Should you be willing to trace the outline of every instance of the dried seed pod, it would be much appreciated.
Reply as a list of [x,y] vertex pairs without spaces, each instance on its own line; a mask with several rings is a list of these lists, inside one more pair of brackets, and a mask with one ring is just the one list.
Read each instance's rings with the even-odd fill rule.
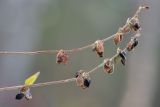
[[32,99],[32,95],[31,95],[29,86],[34,84],[34,83],[39,76],[40,72],[38,72],[34,74],[29,77],[25,80],[25,82],[24,86],[20,88],[20,92],[16,95],[15,99],[17,100],[21,100],[24,96],[25,97],[27,101],[28,100]]
[[27,87],[23,87],[19,90],[21,91],[16,95],[15,99],[17,100],[21,100],[24,96],[26,99],[27,100],[33,99],[32,98],[32,94],[31,96],[30,89]]
[[126,22],[126,25],[120,28],[119,27],[119,31],[123,33],[124,34],[129,33],[131,31],[130,24],[130,18],[128,18]]
[[95,41],[95,44],[93,48],[93,51],[96,51],[99,56],[99,57],[103,57],[104,49],[104,45],[102,40],[99,40]]
[[84,84],[83,89],[88,88],[89,88],[91,81],[89,74],[85,72],[83,72],[82,76],[84,79]]
[[91,80],[86,78],[84,80],[84,88],[83,86],[84,89],[89,87],[91,82]]
[[124,66],[126,63],[126,55],[124,51],[123,51],[120,53],[119,54],[122,59],[121,58],[121,62]]
[[28,89],[28,88],[29,87],[25,86],[21,88],[20,91],[21,93],[25,93]]
[[129,23],[130,29],[133,31],[137,31],[141,28],[138,17],[135,17],[131,19]]
[[32,96],[30,92],[30,91],[29,87],[28,90],[24,93],[26,100],[31,100],[32,98]]
[[118,54],[121,58],[121,62],[124,66],[126,63],[126,51],[124,50],[120,50],[118,47],[117,52]]
[[142,6],[139,8],[149,9],[151,7],[147,6]]
[[81,71],[76,72],[75,78],[76,76],[76,82],[77,86],[82,87],[83,85],[83,77],[82,76],[83,70],[79,70]]
[[138,31],[136,30],[140,29],[140,24],[136,22],[135,24],[134,22],[133,29],[134,31]]
[[116,45],[122,41],[123,37],[123,33],[116,33],[113,40],[115,44]]
[[68,58],[68,57],[67,53],[63,50],[59,50],[58,54],[57,52],[56,62],[59,64],[64,63],[62,64],[67,64]]
[[126,47],[128,51],[132,51],[138,44],[138,39],[136,37],[132,37],[134,38],[131,38],[130,42],[128,43]]
[[121,32],[123,32],[125,34],[131,31],[130,27],[131,26],[128,25],[124,26],[122,29],[121,27]]
[[104,62],[104,67],[103,67],[105,72],[109,73],[107,74],[112,74],[114,71],[114,66],[113,62],[109,59],[105,59]]
[[91,82],[90,78],[88,73],[87,73],[82,70],[81,70],[77,72],[75,76],[76,78],[76,82],[77,86],[82,87],[80,88],[85,89],[89,87]]

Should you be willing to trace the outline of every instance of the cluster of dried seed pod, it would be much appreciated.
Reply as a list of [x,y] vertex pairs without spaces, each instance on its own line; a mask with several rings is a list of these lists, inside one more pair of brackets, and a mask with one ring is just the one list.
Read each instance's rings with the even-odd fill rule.
[[[122,50],[118,48],[117,51],[116,55],[109,59],[108,58],[104,59],[104,62],[92,70],[90,71],[94,71],[98,68],[103,66],[104,72],[111,74],[114,72],[114,65],[120,62],[124,65],[126,65],[126,58],[127,52],[129,52],[133,50],[138,44],[138,36],[140,35],[139,30],[140,32],[141,28],[138,15],[142,8],[143,9],[147,9],[150,7],[144,6],[140,6],[136,13],[132,18],[128,18],[126,23],[123,27],[119,28],[118,32],[115,34],[113,40],[116,46],[118,44],[122,41],[123,37],[126,33],[133,32],[135,33],[136,31],[136,35],[132,37],[130,41],[128,43],[125,49]],[[38,72],[36,73],[25,80],[25,85],[19,86],[20,87],[21,87],[18,94],[17,94],[15,98],[16,100],[20,100],[24,98],[27,100],[33,99],[30,91],[30,86],[33,85],[34,85],[34,83],[38,77],[40,73],[41,72]],[[86,72],[83,70],[81,70],[77,72],[74,79],[74,81],[76,77],[76,84],[83,89],[85,89],[89,87],[91,83],[91,80],[89,74],[92,72]],[[104,51],[104,41],[106,40],[99,40],[95,41],[94,45],[89,45],[78,49],[75,51],[85,49],[91,46],[93,46],[93,51],[95,51],[98,55],[99,57],[103,57]],[[76,50],[65,51],[67,50],[59,50],[57,54],[56,61],[59,64],[67,64],[68,60],[68,56],[67,52],[72,52]],[[69,81],[59,80],[61,81],[52,81],[52,83],[65,83]],[[5,87],[12,89],[16,87],[17,89],[16,85],[15,87]],[[107,40],[113,37],[113,36],[110,37],[106,39]],[[46,85],[45,83],[41,83],[43,84],[40,86]],[[20,52],[24,54],[26,52]],[[6,88],[2,88],[0,89],[4,89]],[[69,83],[71,81],[70,79]],[[30,53],[32,52],[27,52]],[[51,83],[50,81],[49,83]]]
[[58,51],[56,59],[56,62],[59,64],[64,63],[62,64],[67,64],[68,60],[68,55],[65,51],[61,49],[61,50]]
[[103,63],[104,64],[103,67],[104,71],[109,74],[112,74],[114,71],[114,65],[118,63],[119,62],[121,62],[124,66],[126,62],[126,54],[127,54],[125,49],[123,50],[122,50],[118,48],[117,50],[117,54],[111,58],[110,59],[106,58]]
[[104,49],[104,44],[102,40],[99,40],[95,41],[93,49],[93,51],[97,51],[95,52],[100,56],[98,57],[103,57]]
[[129,25],[125,27],[128,27],[129,31],[128,29],[128,32],[125,33],[127,33],[132,31],[135,32],[139,30],[140,30],[141,27],[140,24],[138,16],[133,16],[135,17],[129,18],[127,20],[127,25]]
[[136,13],[132,18],[128,18],[125,25],[123,27],[119,28],[118,32],[116,33],[113,39],[113,40],[115,44],[116,45],[122,41],[124,35],[130,32],[137,32],[141,30],[141,28],[139,18],[139,14],[138,13],[142,8],[146,9],[150,8],[146,6],[143,7],[140,7],[138,11]]
[[[132,37],[131,38],[131,39],[128,43],[125,49],[121,50],[120,48],[117,48],[117,54],[113,56],[113,57],[109,59],[110,58],[106,58],[103,63],[104,64],[103,67],[104,71],[109,74],[112,74],[114,71],[114,65],[120,62],[124,65],[126,65],[126,58],[127,52],[132,51],[138,44],[138,37],[140,36],[140,32],[138,32]],[[123,33],[116,33],[114,37],[114,41],[116,45],[117,44],[122,41],[123,35],[122,37]]]
[[[125,25],[124,26],[119,28],[118,32],[115,34],[114,35],[113,40],[115,44],[116,45],[117,45],[123,40],[123,36],[128,33],[131,32],[137,32],[141,30],[141,28],[139,18],[139,14],[142,9],[147,9],[150,7],[146,6],[140,6],[136,13],[135,14],[132,18],[128,18]],[[96,42],[95,40],[93,47],[93,51],[95,51],[98,55],[99,57],[103,57],[104,51],[104,41],[102,40],[97,40]],[[58,51],[56,61],[59,64],[67,64],[68,60],[68,55],[65,50],[62,50],[62,49]],[[133,47],[129,46],[130,44],[131,46],[131,42],[129,45],[128,43],[128,52],[130,49],[131,51]],[[136,45],[135,43],[134,45]],[[72,52],[74,52],[73,50]]]
[[80,88],[85,89],[89,87],[91,82],[90,78],[88,73],[87,73],[82,70],[81,70],[77,72],[76,73],[75,78],[76,76],[76,82],[77,86],[82,87]]

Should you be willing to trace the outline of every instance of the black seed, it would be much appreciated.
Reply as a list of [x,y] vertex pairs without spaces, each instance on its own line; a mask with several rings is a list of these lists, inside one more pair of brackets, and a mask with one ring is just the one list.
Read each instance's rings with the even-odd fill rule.
[[89,87],[91,82],[90,80],[86,79],[84,79],[84,85],[85,87]]
[[138,41],[135,37],[133,46],[136,47],[138,45]]
[[121,60],[121,62],[124,66],[126,62],[126,55],[125,51],[123,51],[119,53],[119,55],[122,59]]
[[103,57],[103,52],[98,52],[99,57]]
[[75,75],[76,78],[82,74],[82,70],[78,71],[77,71]]
[[149,6],[144,7],[147,9],[149,9]]
[[126,60],[121,60],[121,62],[124,66],[126,64]]
[[24,94],[22,93],[20,93],[16,95],[15,99],[17,100],[21,100],[24,96]]
[[63,60],[60,56],[57,61],[57,63],[59,63],[63,62]]
[[76,72],[75,77],[77,78],[79,76],[79,72]]
[[123,51],[119,53],[119,55],[124,61],[126,58],[126,53]]
[[133,27],[133,28],[136,32],[140,27],[141,26],[137,23],[135,23]]

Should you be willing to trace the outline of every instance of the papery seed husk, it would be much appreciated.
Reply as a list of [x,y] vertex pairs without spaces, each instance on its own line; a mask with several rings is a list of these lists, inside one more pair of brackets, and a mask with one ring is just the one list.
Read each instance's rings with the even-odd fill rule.
[[104,49],[104,45],[102,40],[98,40],[94,42],[96,43],[95,44],[93,48],[93,51],[97,51],[95,52],[100,56],[98,57],[103,57]]
[[60,50],[57,54],[56,62],[59,64],[64,63],[62,64],[66,64],[68,60],[68,56],[66,52],[64,50]]

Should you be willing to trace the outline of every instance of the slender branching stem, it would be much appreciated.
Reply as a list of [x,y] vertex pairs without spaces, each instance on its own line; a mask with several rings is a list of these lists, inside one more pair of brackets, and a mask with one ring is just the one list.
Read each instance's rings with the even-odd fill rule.
[[[20,89],[23,87],[32,87],[30,88],[39,87],[53,85],[58,84],[62,84],[71,82],[76,81],[76,78],[69,78],[69,79],[54,81],[47,82],[34,84],[28,86],[22,85],[14,86],[10,87],[6,87],[0,88],[0,92],[4,91],[8,91]],[[44,51],[39,51],[25,52],[27,51],[21,52],[12,52],[4,51],[0,51],[0,54],[5,54],[3,55],[10,54],[19,54],[30,55],[45,54],[51,54],[56,53],[60,50],[42,50]],[[76,52],[84,50],[94,46],[94,43],[93,43],[91,44],[90,44],[86,46],[78,48],[67,50],[63,50],[70,53],[72,52]],[[98,65],[86,73],[90,74],[96,71],[100,68],[104,66],[104,62],[102,62],[102,63]],[[131,18],[138,17],[138,15],[141,11],[142,9],[146,9],[149,7],[144,6],[140,6],[133,17]],[[103,42],[107,41],[111,39],[116,35],[114,34],[110,36],[103,39],[102,40]],[[117,57],[118,53],[116,54],[112,57],[109,59],[112,60],[116,57]],[[139,37],[140,35],[138,32],[135,36],[135,37]],[[128,26],[127,22],[122,28],[126,28],[124,27]],[[123,51],[126,51],[126,49],[125,47]]]
[[[0,51],[0,54],[5,54],[3,55],[12,54],[17,54],[30,55],[45,54],[53,54],[58,52],[60,50],[44,50],[40,51],[29,51],[31,52],[27,51],[21,52],[16,52],[4,51]],[[76,52],[84,50],[90,48],[94,46],[94,43],[78,48],[70,49],[63,50],[70,53],[72,52]],[[145,9],[149,9],[148,8],[147,6],[140,6],[132,18],[138,17],[138,16],[141,11],[141,10]],[[115,36],[116,33],[112,35],[101,40],[104,42],[105,42],[111,39]],[[122,28],[122,29],[126,27],[127,25],[128,27],[128,23],[126,23]]]
[[[56,84],[62,84],[74,81],[77,79],[75,78],[70,78],[68,79],[56,81],[53,81],[41,83],[39,83],[28,86],[26,87],[33,87],[31,88],[36,87],[42,87]],[[8,91],[20,89],[21,88],[26,86],[24,85],[18,85],[20,86],[16,86],[8,87],[0,88],[0,92],[4,91]]]
[[0,51],[0,54],[5,54],[3,55],[10,54],[17,54],[30,55],[44,54],[50,54],[57,53],[59,51],[57,50],[43,50],[41,51],[34,51],[28,52],[30,51],[18,52],[14,52],[4,51]]

